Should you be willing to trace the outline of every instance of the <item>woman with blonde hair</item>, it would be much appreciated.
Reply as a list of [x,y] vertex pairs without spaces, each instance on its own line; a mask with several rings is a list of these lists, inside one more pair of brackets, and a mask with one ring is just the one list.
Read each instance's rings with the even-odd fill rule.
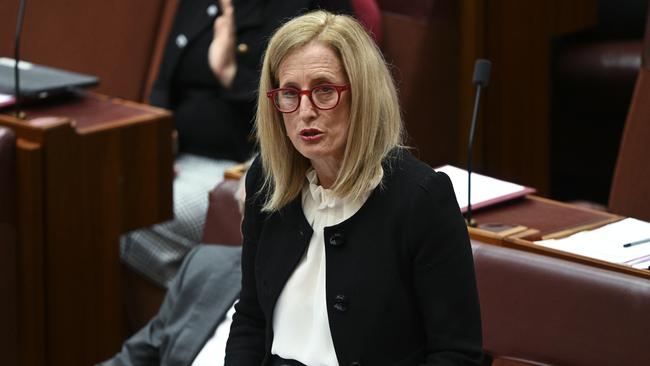
[[381,53],[360,24],[351,17],[318,11],[292,19],[276,31],[265,54],[260,82],[256,128],[260,154],[249,170],[246,185],[247,197],[243,224],[242,289],[226,350],[226,365],[238,366],[255,365],[478,365],[482,358],[480,314],[469,238],[448,177],[431,169],[402,147],[402,123],[394,84]]

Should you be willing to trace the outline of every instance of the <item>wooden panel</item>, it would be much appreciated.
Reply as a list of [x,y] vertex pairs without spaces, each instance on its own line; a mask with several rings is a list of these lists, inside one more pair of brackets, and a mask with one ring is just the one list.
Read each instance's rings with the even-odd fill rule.
[[458,138],[458,66],[457,7],[449,2],[443,2],[449,6],[443,8],[443,13],[437,13],[424,21],[422,19],[384,11],[383,16],[384,37],[383,50],[390,64],[398,86],[400,100],[406,129],[409,136],[408,145],[416,148],[415,153],[419,158],[433,166],[456,161],[456,142]]
[[593,26],[597,25],[598,9],[593,0],[554,0],[549,1],[551,8],[551,33],[556,36],[568,33],[580,31],[587,27]]
[[[549,135],[550,49],[552,37],[558,33],[581,29],[595,23],[596,1],[576,0],[558,2],[542,0],[519,1],[515,0],[490,0],[477,4],[472,0],[463,0],[461,7],[461,32],[466,52],[462,54],[460,77],[461,118],[468,118],[474,95],[474,88],[469,82],[473,71],[470,66],[476,57],[486,57],[494,61],[490,85],[485,92],[485,98],[477,131],[477,145],[475,158],[477,171],[508,180],[535,187],[542,196],[549,193]],[[466,145],[466,131],[464,130],[458,146]]]
[[550,70],[548,66],[550,58],[550,41],[548,34],[547,14],[548,9],[544,1],[526,1],[507,0],[491,2],[486,14],[490,20],[488,27],[487,51],[494,64],[492,78],[492,84],[487,92],[485,110],[487,114],[481,135],[484,145],[479,161],[483,161],[483,169],[505,179],[534,186],[543,195],[548,193],[548,172],[549,96]]
[[[461,46],[459,52],[459,76],[458,81],[459,115],[459,134],[456,142],[455,151],[461,166],[465,167],[467,160],[467,149],[470,125],[473,112],[475,94],[475,90],[472,86],[474,64],[477,58],[486,58],[485,25],[486,20],[484,16],[486,1],[459,1],[459,36]],[[479,137],[474,140],[474,152],[473,161],[477,162],[478,152],[482,151],[483,139]],[[486,117],[485,108],[481,108],[478,113],[477,128],[482,132]],[[476,136],[481,136],[479,131]]]
[[17,302],[12,300],[18,298],[18,287],[16,282],[17,258],[17,237],[15,207],[15,183],[16,179],[15,164],[15,137],[11,131],[3,128],[0,132],[0,293],[4,295],[0,302],[0,348],[0,352],[3,356],[3,363],[10,365],[17,365],[18,357],[17,343],[18,335],[18,309]]
[[[94,214],[84,211],[85,199],[89,198],[85,191],[87,186],[84,181],[88,177],[79,167],[79,160],[85,157],[73,127],[69,124],[49,128],[44,131],[44,165],[45,224],[46,240],[44,248],[45,261],[44,267],[46,298],[46,328],[48,334],[46,348],[49,363],[63,365],[63,364],[78,365],[90,359],[92,336],[83,330],[86,324],[93,324],[88,315],[89,305],[93,305],[97,300],[89,287],[89,281],[95,271],[85,265],[93,263],[97,260],[91,256],[91,248],[97,245],[103,246],[104,234],[100,232],[92,244],[85,240],[88,222],[84,218]],[[99,312],[95,314],[96,319],[101,319],[103,324],[113,324],[120,319],[118,310],[107,317]],[[112,333],[113,327],[109,327],[103,340],[113,345],[116,337]],[[66,350],[70,346],[69,341],[76,338],[77,347],[74,353]],[[119,293],[119,288],[109,287],[105,291]],[[50,337],[49,334],[58,334],[58,337]],[[69,300],[77,297],[76,301]]]
[[[39,113],[30,110],[26,113],[34,118],[21,122],[9,116],[0,116],[0,124],[11,126],[21,139],[18,148],[19,265],[18,271],[20,312],[19,321],[20,365],[90,365],[107,358],[116,352],[125,336],[119,260],[119,236],[126,231],[169,219],[172,215],[172,184],[171,115],[163,110],[92,95],[93,102],[77,104],[86,107],[95,103],[113,105],[120,118],[113,120],[107,119],[88,124],[77,124],[68,119],[45,117],[48,111],[39,106]],[[69,108],[65,115],[74,118],[76,110]],[[82,115],[87,113],[85,107],[80,109]],[[98,107],[99,114],[106,107]],[[56,105],[53,110],[61,112]]]
[[[73,0],[49,0],[45,1],[27,1],[21,46],[22,58],[29,61],[96,75],[101,78],[101,84],[96,91],[133,100],[140,100],[143,94],[158,32],[159,23],[166,0],[133,1],[129,0],[97,1]],[[13,49],[18,1],[0,1],[0,56],[13,57]]]
[[[44,272],[44,229],[43,162],[42,147],[40,143],[19,139],[17,145],[17,171],[18,237],[17,276],[18,294],[17,303],[19,311],[18,318],[19,331],[17,348],[19,365],[30,366],[46,365],[45,343],[45,295]],[[15,132],[20,133],[18,128],[14,128]]]

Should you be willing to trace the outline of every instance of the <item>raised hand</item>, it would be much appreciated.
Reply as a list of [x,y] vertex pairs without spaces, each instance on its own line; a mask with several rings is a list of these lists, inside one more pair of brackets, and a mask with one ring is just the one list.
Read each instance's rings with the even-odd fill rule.
[[208,51],[208,61],[211,69],[224,88],[228,88],[231,86],[237,71],[237,64],[235,56],[235,47],[236,39],[234,13],[234,8],[231,0],[219,0],[221,15],[216,18],[213,26],[214,32],[214,36]]

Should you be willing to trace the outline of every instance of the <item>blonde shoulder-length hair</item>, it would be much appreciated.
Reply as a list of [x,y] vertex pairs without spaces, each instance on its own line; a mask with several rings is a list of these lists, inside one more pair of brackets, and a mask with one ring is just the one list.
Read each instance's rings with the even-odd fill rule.
[[385,61],[379,49],[360,23],[350,16],[332,14],[325,11],[315,11],[290,20],[278,29],[270,40],[264,57],[259,88],[258,106],[255,124],[255,130],[261,154],[264,173],[264,191],[268,192],[263,209],[269,212],[277,211],[299,195],[305,182],[305,174],[311,165],[309,161],[294,148],[286,133],[281,113],[277,111],[265,93],[279,86],[278,70],[283,59],[289,54],[313,41],[321,42],[332,48],[340,58],[350,85],[350,95],[351,101],[349,130],[343,159],[338,176],[330,188],[334,194],[345,199],[357,199],[370,189],[372,184],[382,173],[382,161],[392,149],[402,143],[403,130],[396,88]]

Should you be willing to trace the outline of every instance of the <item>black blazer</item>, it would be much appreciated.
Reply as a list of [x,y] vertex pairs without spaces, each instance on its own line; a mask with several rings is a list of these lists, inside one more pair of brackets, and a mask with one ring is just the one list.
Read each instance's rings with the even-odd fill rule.
[[[445,174],[436,172],[404,150],[395,150],[385,162],[382,185],[376,188],[359,211],[346,221],[325,229],[326,269],[326,295],[331,334],[340,365],[478,365],[482,358],[482,343],[480,313],[470,244],[465,224],[458,207],[450,180]],[[244,240],[242,259],[242,290],[227,347],[226,362],[228,366],[258,365],[267,363],[273,339],[272,322],[273,309],[284,286],[308,247],[313,231],[303,215],[300,196],[277,213],[267,214],[261,212],[262,195],[256,195],[261,185],[261,164],[258,158],[248,173],[246,210],[243,224]]]

